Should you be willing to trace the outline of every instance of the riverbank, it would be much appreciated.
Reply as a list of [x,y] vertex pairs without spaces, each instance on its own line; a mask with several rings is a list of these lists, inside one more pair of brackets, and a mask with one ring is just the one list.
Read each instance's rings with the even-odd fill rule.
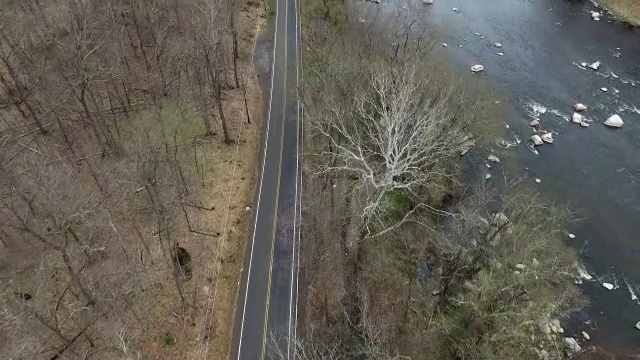
[[603,7],[608,10],[618,19],[636,27],[640,27],[640,1],[634,0],[598,0],[597,3]]
[[[308,3],[303,22],[304,55],[305,157],[304,245],[305,297],[302,346],[306,351],[385,359],[401,356],[426,359],[562,358],[564,352],[580,352],[586,341],[562,328],[571,311],[580,306],[579,293],[574,283],[576,252],[566,245],[565,217],[535,195],[528,185],[504,176],[505,189],[500,189],[504,172],[501,154],[481,145],[478,130],[497,122],[503,128],[505,119],[492,111],[495,102],[490,93],[476,93],[445,71],[437,59],[434,34],[406,17],[385,17],[372,2],[369,11],[351,13],[340,4]],[[468,160],[477,170],[470,176],[459,171]],[[483,83],[482,78],[474,77],[474,82]]]

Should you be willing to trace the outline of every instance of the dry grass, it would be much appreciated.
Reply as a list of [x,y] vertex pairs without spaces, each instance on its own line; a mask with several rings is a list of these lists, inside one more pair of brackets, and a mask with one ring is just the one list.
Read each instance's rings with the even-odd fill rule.
[[617,18],[630,24],[634,26],[640,26],[640,1],[634,0],[599,0],[598,3],[614,14]]

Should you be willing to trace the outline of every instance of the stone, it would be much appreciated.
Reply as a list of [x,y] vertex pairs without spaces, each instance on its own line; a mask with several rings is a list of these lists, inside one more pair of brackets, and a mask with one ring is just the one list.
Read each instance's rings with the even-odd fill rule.
[[251,207],[249,206],[248,205],[245,209],[245,212],[250,212],[251,211]]
[[589,69],[590,68],[594,70],[598,70],[601,64],[599,61],[597,61],[589,65]]
[[570,233],[568,234],[569,238],[574,239],[576,236],[574,234]]
[[566,348],[570,350],[571,352],[576,353],[580,352],[582,349],[581,347],[575,339],[571,337],[567,337],[563,338],[563,340],[564,345],[565,343]]
[[535,258],[533,258],[532,263],[534,267],[537,267],[539,265],[539,261]]
[[550,144],[553,144],[554,141],[552,133],[546,133],[540,136],[543,141]]
[[603,282],[602,285],[604,287],[609,290],[612,290],[614,287],[614,285],[610,283]]
[[434,0],[424,0],[421,2],[425,5],[430,5],[434,3]]
[[535,182],[537,183],[541,183],[541,179],[537,178],[535,178]]
[[635,328],[638,330],[640,330],[640,321],[639,321],[635,324]]
[[481,72],[484,71],[484,66],[479,64],[478,64],[471,66],[471,71],[475,73]]
[[504,56],[504,53],[502,52],[497,52],[496,55],[500,56]]
[[460,10],[459,9],[455,7],[454,8],[453,6],[452,11],[456,12]]
[[583,111],[587,109],[587,106],[581,103],[578,103],[574,105],[574,109],[577,111]]
[[497,212],[493,217],[493,224],[499,227],[501,227],[505,225],[509,220],[507,216],[503,213],[501,212]]
[[601,91],[606,93],[607,91],[608,93],[608,88],[604,87],[601,87],[600,89]]
[[441,45],[446,48],[447,46],[448,48],[448,44],[446,43],[442,43]]
[[581,62],[580,65],[581,67],[586,68],[588,65],[589,64],[585,62]]
[[622,119],[619,115],[616,114],[611,116],[603,123],[606,125],[610,127],[620,128],[621,127],[625,124],[624,123]]
[[492,175],[491,177],[491,174],[487,173],[485,176],[485,180],[487,180],[491,179]]
[[584,120],[584,116],[579,113],[575,112],[574,112],[572,116],[572,122],[577,123],[582,123]]
[[601,13],[596,11],[591,11],[590,14],[593,20],[595,21],[599,21],[601,16]]
[[588,127],[591,125],[585,122],[581,122],[580,125],[582,127]]
[[583,333],[581,333],[584,339],[586,340],[590,340],[590,337],[588,333],[584,331],[581,332]]
[[533,119],[535,120],[531,121],[530,126],[532,127],[536,127],[540,125],[540,121],[537,119]]
[[490,155],[489,155],[487,159],[488,159],[488,161],[496,163],[500,163],[500,159],[496,156],[492,154]]
[[531,137],[531,142],[536,146],[542,145],[543,143],[543,142],[542,138],[538,135],[534,135],[532,136]]
[[515,267],[517,269],[523,271],[526,269],[526,265],[524,264],[516,264]]
[[545,334],[549,334],[552,332],[551,327],[549,323],[549,322],[544,321],[541,325],[540,323],[540,330]]
[[497,42],[493,44],[496,46],[494,47],[501,48],[502,46],[502,44],[498,42]]

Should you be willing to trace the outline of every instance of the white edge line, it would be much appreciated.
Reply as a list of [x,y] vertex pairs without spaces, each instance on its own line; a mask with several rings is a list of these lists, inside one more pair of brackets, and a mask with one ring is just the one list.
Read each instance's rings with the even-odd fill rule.
[[269,130],[270,126],[272,99],[273,101],[273,86],[275,74],[275,62],[277,43],[278,15],[279,5],[279,1],[275,0],[276,4],[274,38],[272,61],[271,83],[270,92],[269,107],[263,157],[263,161],[261,173],[260,186],[258,195],[258,199],[256,207],[256,214],[254,222],[254,229],[252,237],[250,257],[248,267],[247,281],[244,300],[240,332],[238,346],[238,359],[240,359],[241,354],[244,325],[249,287],[251,276],[251,270],[256,231],[257,229],[257,223],[259,216],[261,194],[263,185],[264,173],[268,147]]
[[[300,256],[298,256],[296,266],[296,300],[294,326],[294,339],[297,339],[298,312],[299,296],[298,298],[299,288],[299,280]],[[299,64],[302,64],[301,41],[301,7],[297,6],[298,24],[298,33],[300,37],[297,45],[298,49],[298,60]],[[303,148],[304,140],[304,108],[303,104],[299,104],[299,112],[300,130],[302,135],[300,135],[300,142],[299,146]],[[300,184],[299,205],[298,209],[299,213],[298,221],[302,222],[302,207],[303,177],[301,172],[300,174]],[[301,239],[301,231],[299,225],[298,232],[298,250],[300,253]],[[303,70],[302,66],[299,66],[297,76],[297,83],[299,82],[298,77],[303,77]],[[295,360],[296,355],[294,351],[294,360]],[[300,89],[298,89],[298,90],[300,94]]]
[[[291,335],[293,323],[292,324],[294,297],[293,299],[294,289],[294,284],[296,253],[296,229],[299,233],[299,228],[297,224],[299,220],[298,215],[298,207],[299,189],[298,185],[300,176],[299,169],[299,157],[300,135],[300,129],[299,125],[300,117],[300,110],[297,97],[299,81],[299,68],[298,45],[299,40],[298,27],[298,0],[293,0],[295,8],[295,18],[296,22],[295,39],[296,43],[295,47],[296,55],[296,101],[298,118],[296,124],[296,179],[294,205],[294,218],[292,244],[293,243],[291,270],[290,293],[289,316],[288,336],[287,347],[287,359],[291,359],[291,345],[293,340],[295,345],[295,339],[292,339]],[[296,310],[296,318],[297,316],[297,308]],[[295,357],[295,350],[294,352],[294,359]]]

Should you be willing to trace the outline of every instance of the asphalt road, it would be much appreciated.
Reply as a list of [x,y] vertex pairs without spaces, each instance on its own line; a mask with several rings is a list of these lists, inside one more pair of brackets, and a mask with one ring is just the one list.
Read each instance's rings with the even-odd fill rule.
[[294,337],[297,312],[297,251],[299,235],[298,223],[301,178],[300,173],[300,136],[299,109],[297,97],[299,40],[299,25],[297,0],[275,0],[275,28],[268,117],[263,136],[263,154],[260,179],[255,202],[254,227],[247,248],[238,298],[235,326],[230,355],[231,359],[291,358],[288,339]]

